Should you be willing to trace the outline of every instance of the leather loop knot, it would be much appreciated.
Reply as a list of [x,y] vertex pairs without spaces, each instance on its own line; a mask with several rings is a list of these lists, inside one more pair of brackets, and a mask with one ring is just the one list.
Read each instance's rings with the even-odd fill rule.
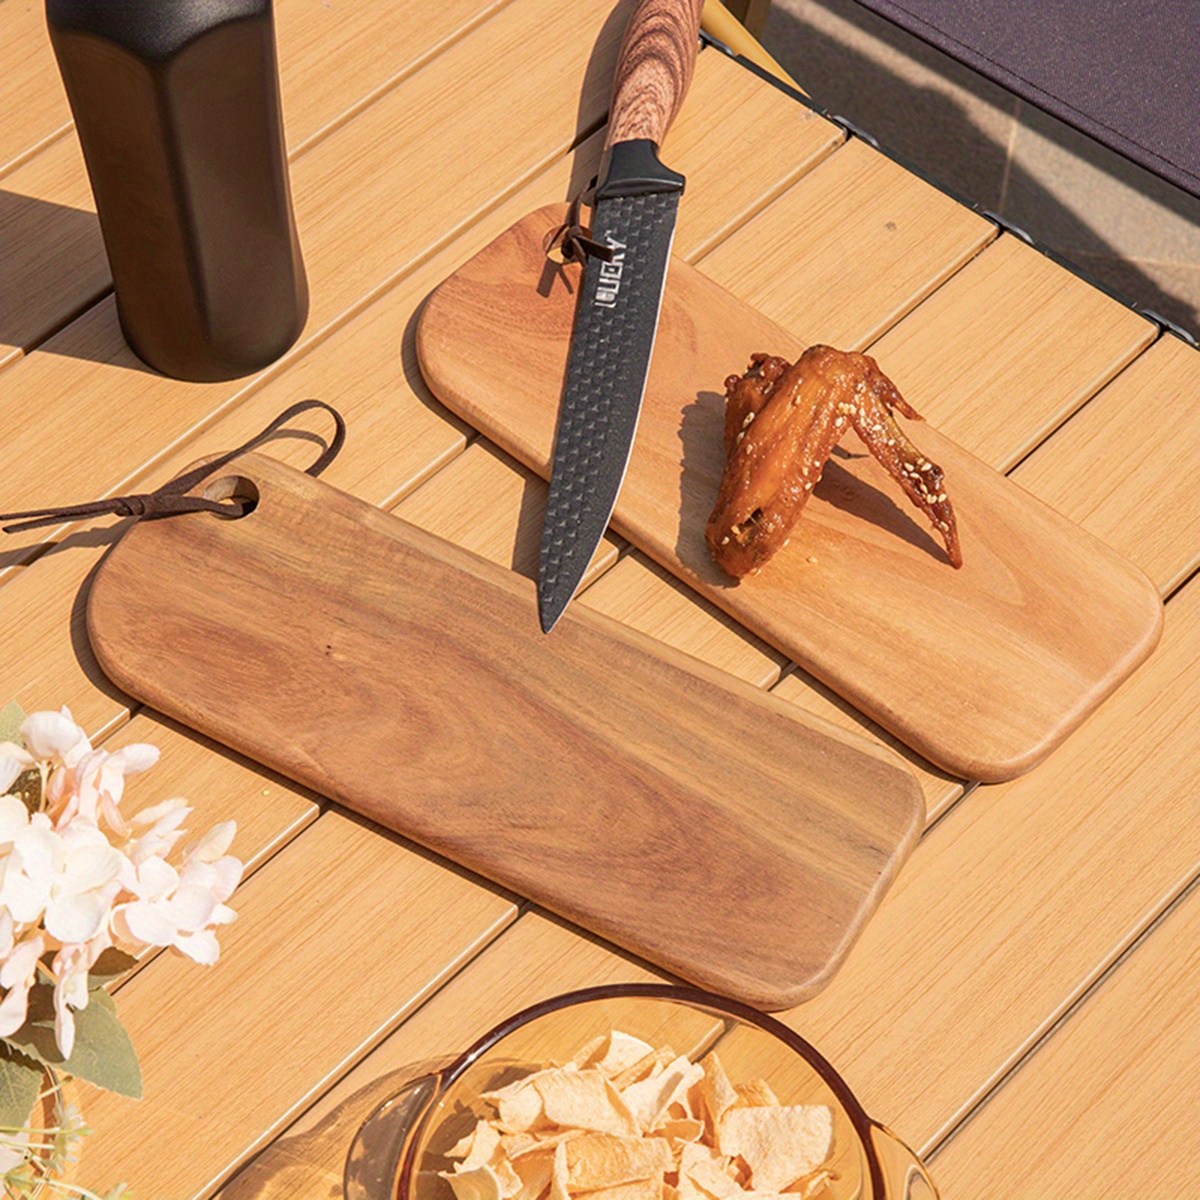
[[564,260],[583,263],[586,257],[593,257],[605,262],[613,262],[613,249],[592,238],[590,229],[582,224],[581,213],[584,196],[592,191],[596,182],[594,178],[589,186],[571,201],[564,223],[555,233],[547,250],[560,249]]
[[155,509],[155,497],[151,494],[136,494],[116,499],[118,515],[139,517],[153,513]]

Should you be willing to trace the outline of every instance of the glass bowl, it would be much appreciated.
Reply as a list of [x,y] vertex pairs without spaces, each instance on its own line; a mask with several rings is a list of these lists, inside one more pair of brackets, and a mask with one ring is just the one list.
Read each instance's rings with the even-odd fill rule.
[[813,1195],[813,1200],[937,1200],[936,1188],[918,1157],[888,1130],[867,1116],[841,1077],[817,1051],[786,1026],[748,1006],[695,989],[661,984],[621,984],[572,992],[535,1005],[502,1022],[445,1067],[412,1079],[372,1114],[358,1134],[347,1162],[344,1183],[346,1200],[454,1200],[454,1192],[438,1172],[450,1170],[455,1162],[445,1153],[474,1128],[477,1119],[495,1112],[480,1096],[545,1066],[566,1062],[597,1035],[619,1030],[657,1047],[669,1045],[694,1061],[715,1048],[731,1082],[765,1079],[783,1105],[825,1105],[833,1112],[833,1153],[826,1164],[836,1176]]

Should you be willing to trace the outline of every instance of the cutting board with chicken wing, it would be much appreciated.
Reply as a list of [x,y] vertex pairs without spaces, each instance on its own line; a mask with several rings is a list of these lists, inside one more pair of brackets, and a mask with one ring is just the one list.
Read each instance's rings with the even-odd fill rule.
[[[704,537],[726,466],[726,380],[763,352],[794,363],[807,348],[797,338],[685,263],[672,260],[638,432],[611,527],[936,765],[963,778],[997,782],[1021,774],[1043,759],[1150,654],[1161,630],[1162,607],[1153,585],[1134,565],[928,425],[895,412],[896,424],[941,475],[912,476],[909,491],[852,436],[829,458],[787,542],[755,574],[734,578],[716,564]],[[580,277],[580,268],[546,252],[565,211],[557,205],[528,215],[459,269],[427,300],[418,329],[418,355],[427,383],[442,402],[544,478],[548,476]],[[951,564],[938,504],[921,511],[909,498],[940,479],[953,507],[959,570]],[[905,397],[919,412],[920,396]]]

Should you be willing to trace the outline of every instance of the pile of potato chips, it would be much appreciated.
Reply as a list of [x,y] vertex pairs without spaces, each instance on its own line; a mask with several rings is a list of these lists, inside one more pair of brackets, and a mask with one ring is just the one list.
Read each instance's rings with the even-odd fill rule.
[[764,1080],[733,1086],[714,1052],[695,1064],[666,1047],[656,1050],[642,1040],[615,1031],[589,1042],[569,1063],[540,1070],[483,1096],[498,1115],[477,1121],[476,1128],[446,1153],[458,1161],[453,1171],[441,1173],[453,1188],[456,1200],[742,1200],[815,1200],[834,1176],[823,1167],[832,1151],[832,1113],[827,1106],[781,1105]]

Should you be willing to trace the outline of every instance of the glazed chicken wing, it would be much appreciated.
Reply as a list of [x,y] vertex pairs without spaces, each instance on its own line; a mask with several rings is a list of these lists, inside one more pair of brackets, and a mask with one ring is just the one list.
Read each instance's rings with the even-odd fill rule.
[[819,345],[808,348],[794,364],[767,354],[754,354],[746,374],[727,378],[724,435],[726,462],[718,499],[706,528],[706,540],[715,562],[734,578],[756,573],[785,543],[834,448],[851,425],[916,506],[926,513],[943,539],[952,566],[961,567],[962,559],[953,510],[947,497],[941,469],[921,454],[896,423],[893,409],[911,419],[921,420],[870,356]]

